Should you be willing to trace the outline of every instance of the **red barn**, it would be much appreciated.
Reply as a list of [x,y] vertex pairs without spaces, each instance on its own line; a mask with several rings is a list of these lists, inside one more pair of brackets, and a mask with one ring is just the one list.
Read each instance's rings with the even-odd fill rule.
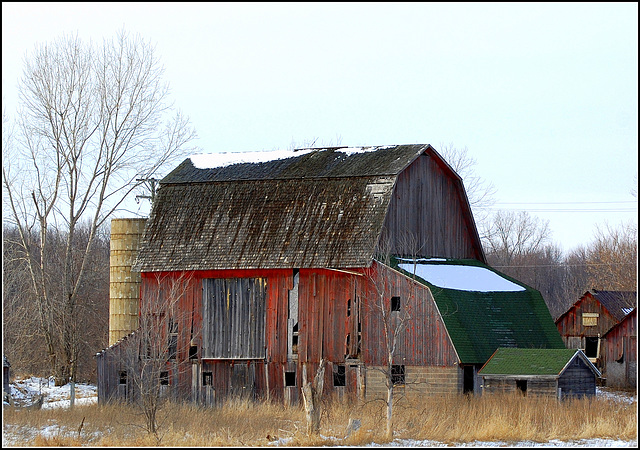
[[612,327],[602,338],[602,351],[603,365],[606,370],[606,382],[607,386],[612,386],[630,388],[637,388],[637,306],[632,311],[628,313],[622,321]]
[[[166,371],[162,371],[162,383],[179,397],[206,404],[236,395],[298,403],[304,375],[312,376],[322,360],[328,361],[324,382],[326,395],[365,397],[385,390],[380,368],[387,364],[385,324],[399,331],[393,362],[394,384],[417,386],[422,393],[450,393],[474,389],[474,375],[507,335],[511,346],[529,345],[520,329],[539,336],[536,347],[563,346],[546,307],[538,292],[515,284],[516,293],[500,293],[499,300],[487,293],[481,295],[441,296],[432,292],[435,287],[390,260],[388,255],[449,259],[441,264],[482,266],[477,269],[489,271],[461,179],[430,145],[401,145],[384,147],[305,149],[297,151],[210,155],[214,162],[201,155],[186,160],[161,181],[133,268],[141,273],[140,317],[153,317],[162,324],[161,338],[168,348]],[[122,395],[129,380],[118,366],[127,339],[98,354],[99,396],[102,400]],[[474,303],[496,317],[493,322],[474,319],[475,314],[454,311],[453,304]],[[475,351],[472,323],[492,324],[483,335],[481,350]],[[494,301],[513,309],[513,298],[525,302],[530,313],[522,314],[522,306],[505,316],[503,309],[485,306]],[[172,306],[149,313],[149,305],[175,300]]]
[[567,347],[573,349],[582,349],[586,355],[606,376],[605,358],[603,352],[603,338],[612,328],[620,323],[636,306],[637,293],[624,291],[602,291],[593,289],[587,292],[573,305],[564,313],[556,319],[556,325]]

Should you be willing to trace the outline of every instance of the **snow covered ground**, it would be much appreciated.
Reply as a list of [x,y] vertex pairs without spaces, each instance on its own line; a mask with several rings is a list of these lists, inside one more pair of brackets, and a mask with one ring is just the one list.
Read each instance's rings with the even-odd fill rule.
[[[16,405],[29,405],[40,395],[45,395],[41,408],[68,408],[70,404],[70,390],[69,385],[55,387],[53,379],[33,377],[17,380],[11,384],[12,397]],[[479,441],[457,444],[458,447],[625,447],[638,448],[637,440],[625,441],[613,439],[591,439],[587,440],[563,441],[553,440],[543,443],[529,441],[509,442],[493,442]],[[427,440],[417,440],[397,439],[389,444],[372,444],[367,447],[451,447],[451,445],[440,442]],[[77,405],[97,403],[97,389],[94,385],[79,383],[75,387],[75,402]],[[637,405],[637,394],[598,387],[596,394],[614,401]],[[11,425],[6,425],[3,420],[2,448],[15,445],[17,437]],[[39,434],[46,437],[50,435],[60,434],[64,431],[55,425],[49,425],[34,431],[30,435]],[[269,443],[273,446],[282,446],[287,444],[286,438]],[[24,428],[19,432],[24,436]],[[337,442],[335,446],[340,446]]]

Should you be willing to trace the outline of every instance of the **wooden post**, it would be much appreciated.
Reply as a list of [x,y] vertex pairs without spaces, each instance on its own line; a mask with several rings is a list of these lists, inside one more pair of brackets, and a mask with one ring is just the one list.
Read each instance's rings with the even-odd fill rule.
[[302,392],[306,414],[308,435],[318,434],[320,429],[321,409],[321,400],[323,391],[324,375],[326,360],[323,358],[320,363],[312,382],[307,382],[306,368],[306,364],[303,365],[303,374],[302,372],[303,381]]

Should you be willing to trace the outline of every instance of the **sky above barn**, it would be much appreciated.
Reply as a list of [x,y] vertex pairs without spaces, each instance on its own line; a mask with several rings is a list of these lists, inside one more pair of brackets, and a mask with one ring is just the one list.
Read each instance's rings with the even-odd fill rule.
[[[637,181],[638,149],[638,3],[27,3],[2,2],[2,69],[3,111],[9,118],[16,116],[18,79],[22,72],[23,57],[37,45],[73,33],[94,43],[114,36],[122,28],[155,44],[176,106],[189,116],[199,136],[196,143],[201,153],[269,151],[314,145],[359,147],[402,144],[432,144],[437,151],[447,145],[468,149],[468,156],[475,159],[474,173],[496,188],[494,209],[523,210],[550,223],[553,241],[566,251],[591,241],[597,225],[637,222]],[[149,205],[131,200],[122,217],[148,214]]]

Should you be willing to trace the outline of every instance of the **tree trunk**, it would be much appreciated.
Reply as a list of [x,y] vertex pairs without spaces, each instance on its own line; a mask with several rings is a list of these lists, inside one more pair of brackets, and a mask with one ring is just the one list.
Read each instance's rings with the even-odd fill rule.
[[303,380],[302,393],[306,415],[308,436],[314,435],[319,433],[321,416],[322,411],[321,406],[321,400],[323,391],[324,375],[326,362],[323,358],[321,361],[314,378],[312,382],[307,382],[306,372],[306,368],[303,364]]

